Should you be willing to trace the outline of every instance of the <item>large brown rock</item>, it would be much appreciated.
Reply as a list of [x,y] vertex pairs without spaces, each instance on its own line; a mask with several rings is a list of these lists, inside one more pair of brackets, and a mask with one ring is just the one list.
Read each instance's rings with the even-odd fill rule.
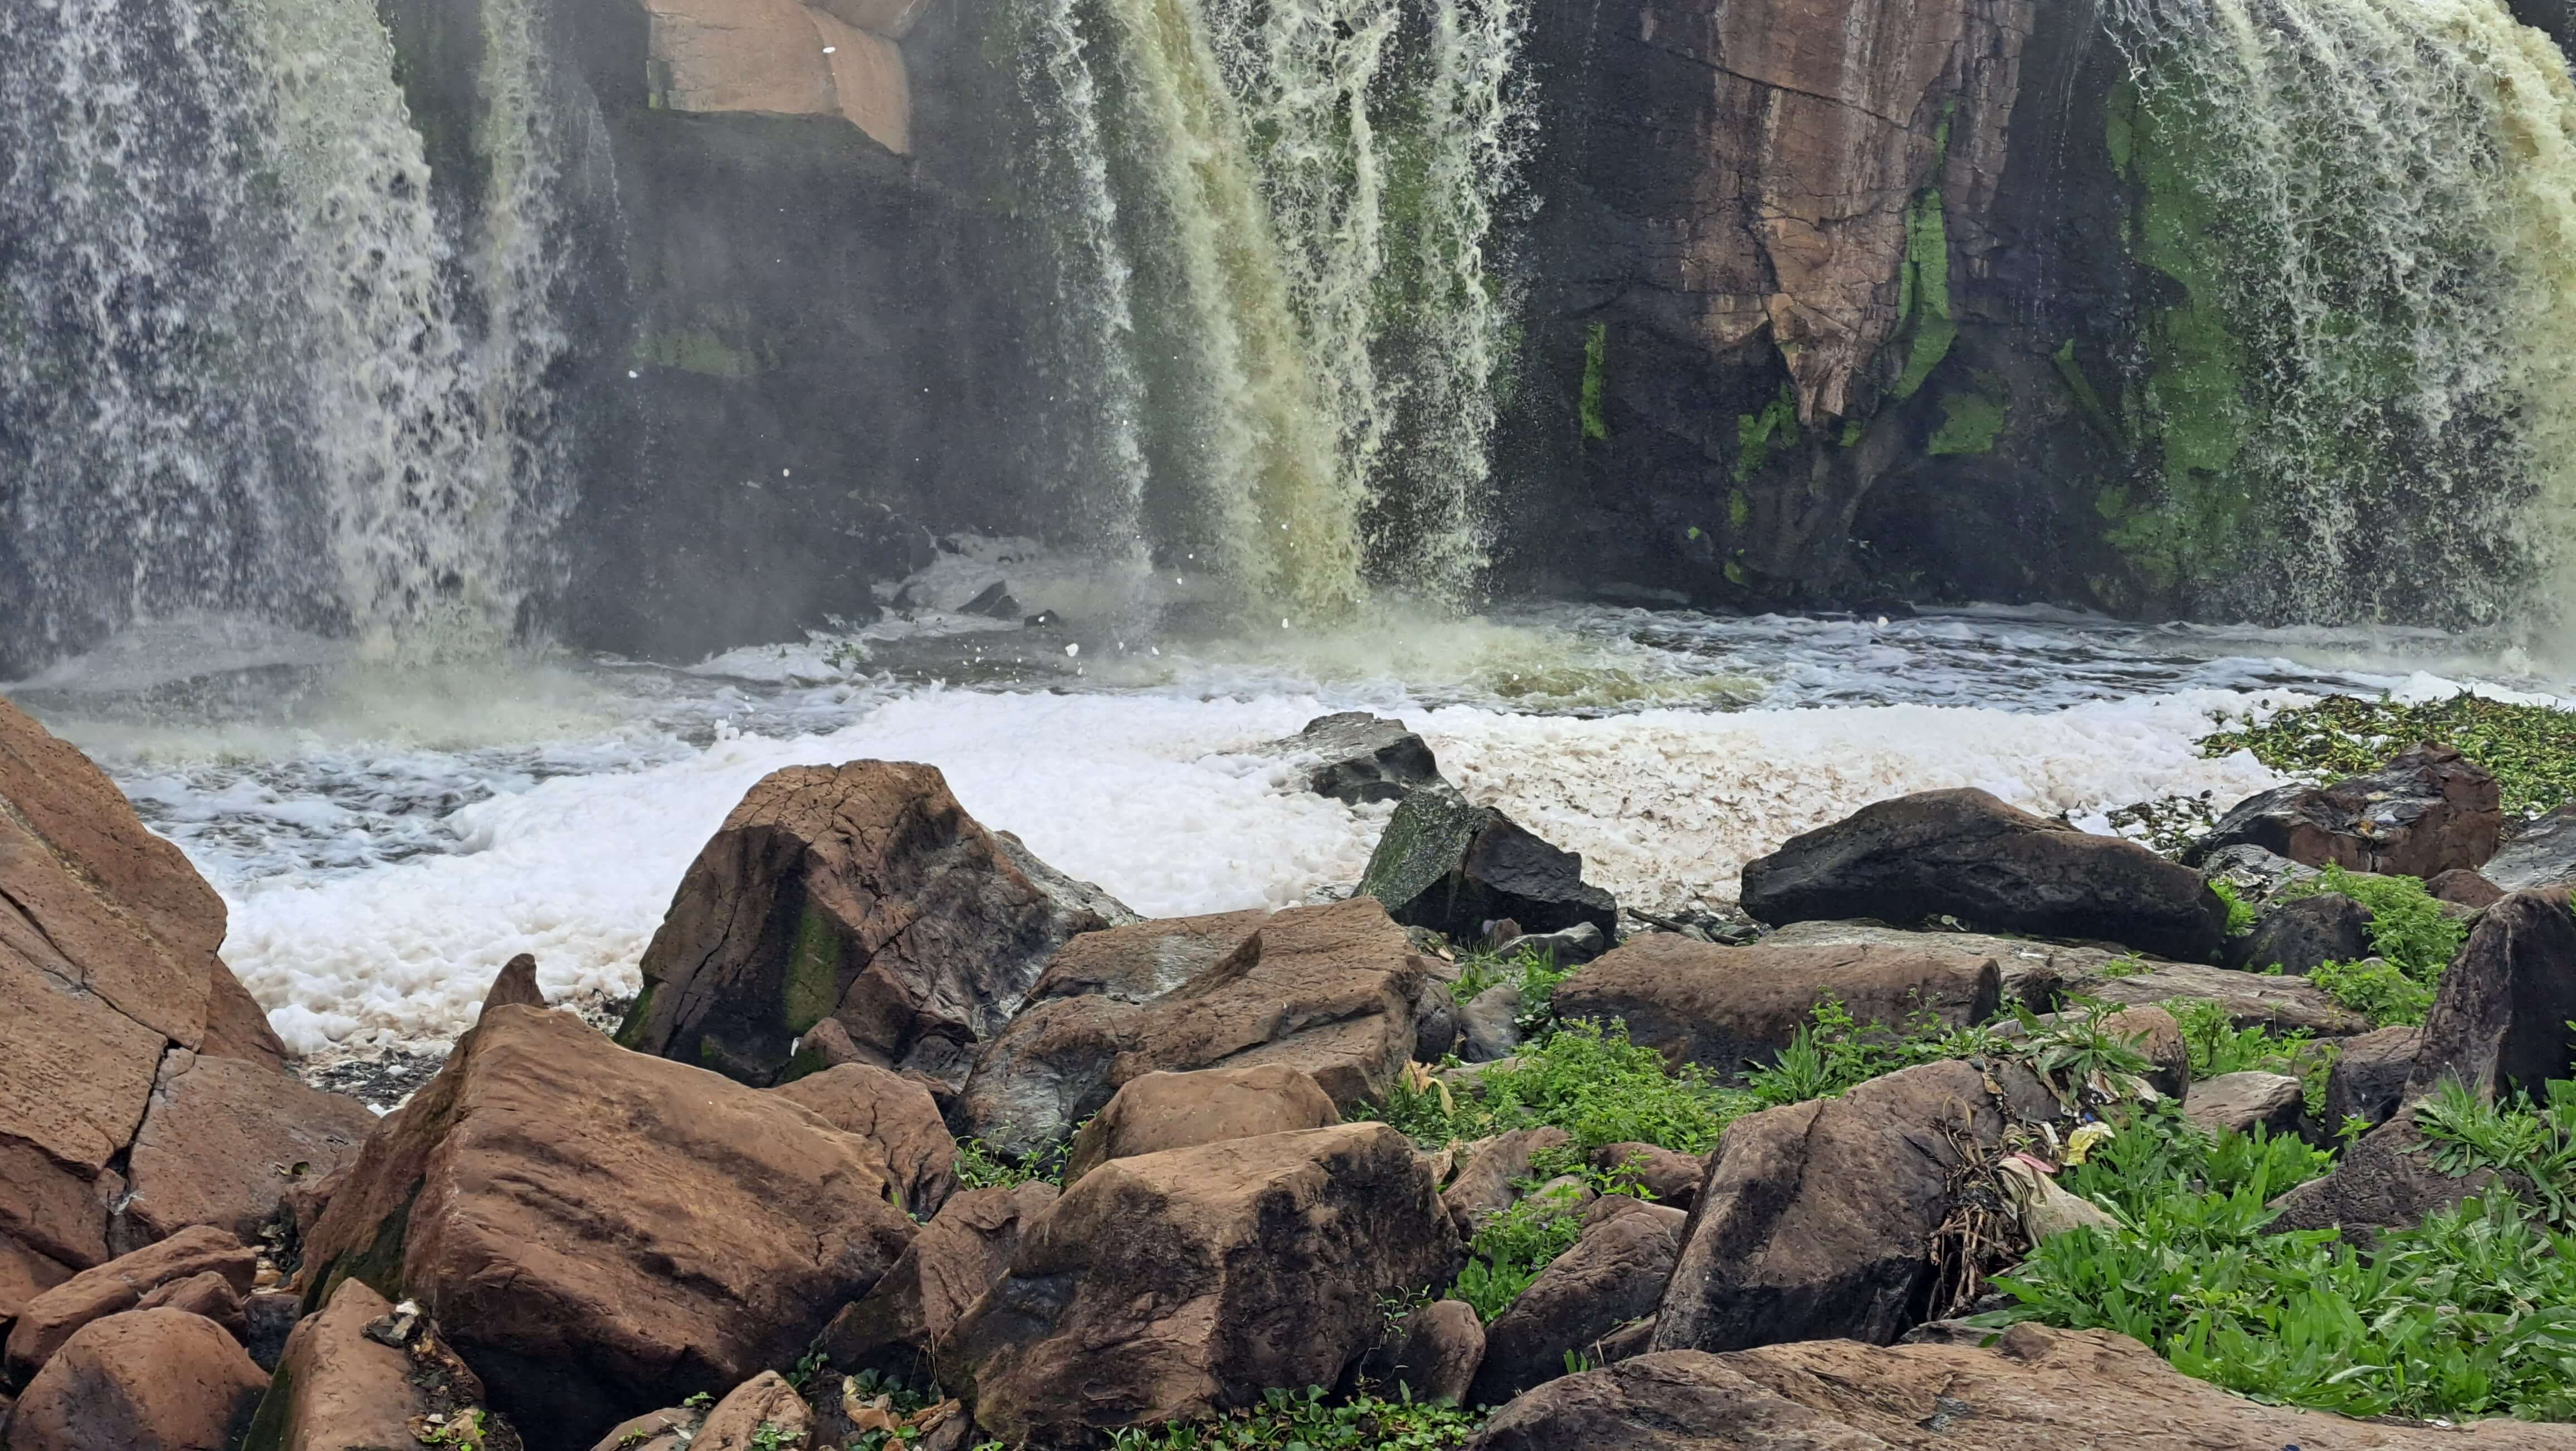
[[354,1158],[378,1119],[355,1099],[314,1089],[265,1065],[174,1050],[164,1060],[149,1112],[129,1153],[129,1191],[110,1230],[116,1247],[144,1244],[189,1225],[215,1225],[249,1241],[273,1217],[295,1179],[329,1174]]
[[813,1417],[805,1401],[777,1371],[765,1371],[733,1390],[714,1406],[690,1443],[691,1451],[805,1451],[812,1441]]
[[796,1079],[771,1091],[811,1110],[834,1128],[871,1140],[884,1156],[899,1208],[918,1216],[934,1215],[955,1189],[956,1147],[930,1091],[921,1084],[878,1067],[853,1063]]
[[252,1413],[268,1381],[238,1343],[213,1322],[177,1309],[132,1310],[93,1322],[72,1337],[24,1389],[7,1430],[12,1451],[227,1451]]
[[1653,1348],[1725,1350],[1806,1338],[1841,1337],[1886,1344],[1918,1321],[1935,1275],[1933,1237],[1956,1203],[1952,1182],[1963,1142],[1991,1153],[2009,1125],[2053,1116],[2056,1107],[2042,1085],[2016,1067],[1992,1070],[2001,1097],[1986,1086],[1989,1074],[1962,1061],[1914,1067],[1867,1082],[1841,1097],[1767,1110],[1735,1121],[1721,1135],[1659,1314]]
[[2439,1171],[2429,1162],[2429,1143],[2408,1112],[2401,1112],[2347,1147],[2330,1173],[2289,1190],[2271,1203],[2277,1213],[2269,1228],[2278,1232],[2341,1227],[2347,1240],[2367,1245],[2379,1230],[2415,1226],[2428,1214],[2490,1191],[2510,1193],[2526,1192],[2530,1186],[2482,1167],[2456,1179]]
[[1923,792],[1876,803],[1839,822],[1792,838],[1777,852],[1745,865],[1741,903],[1750,916],[1775,925],[1818,919],[1874,918],[1904,925],[1948,915],[1970,930],[2105,940],[2166,957],[2208,962],[2223,943],[2227,908],[2201,875],[2128,841],[2092,834],[2013,808],[1980,789]]
[[1505,1408],[1470,1445],[1470,1451],[1924,1451],[2281,1451],[2568,1451],[2576,1446],[2576,1428],[2495,1419],[2460,1428],[2351,1420],[2326,1413],[2260,1405],[2183,1375],[2135,1340],[2106,1331],[2059,1331],[2027,1323],[2004,1332],[1992,1346],[1940,1343],[1880,1347],[1838,1340],[1785,1344],[1727,1354],[1681,1351],[1649,1355],[1555,1381]]
[[2358,1119],[2371,1128],[2390,1120],[2401,1102],[2421,1045],[2422,1029],[2416,1025],[2393,1025],[2343,1040],[2329,1072],[2323,1119],[2318,1127],[2338,1134],[2349,1119]]
[[2430,878],[2450,869],[2481,869],[2497,852],[2502,826],[2499,786],[2491,774],[2450,747],[2424,743],[2391,758],[2379,771],[2321,787],[2294,785],[2266,791],[2237,804],[2184,857],[2194,865],[2226,846],[2253,845],[2308,866],[2337,864],[2356,871]]
[[1444,1282],[1457,1266],[1460,1246],[1425,1163],[1404,1135],[1384,1124],[1364,1123],[1235,1140],[1106,1163],[1073,1188],[1023,1236],[1006,1278],[959,1324],[940,1381],[970,1396],[980,1425],[997,1440],[1048,1445],[1080,1441],[1105,1428],[1202,1417],[1256,1401],[1265,1388],[1329,1385],[1384,1332],[1382,1300]]
[[2485,910],[2443,978],[2425,1024],[2409,1086],[2419,1092],[2443,1077],[2457,1078],[2486,1096],[2518,1090],[2542,1097],[2547,1080],[2569,1077],[2576,1050],[2576,956],[2576,913],[2571,913],[2569,887],[2519,891]]
[[1703,943],[1673,932],[1641,935],[1584,968],[1557,988],[1553,1004],[1560,1018],[1625,1021],[1631,1042],[1656,1048],[1673,1067],[1692,1063],[1729,1077],[1772,1063],[1823,1001],[1839,1000],[1858,1021],[1899,1029],[1926,1013],[1948,1027],[1965,1027],[1991,1019],[2001,1004],[2000,973],[1994,960],[1961,953],[1867,946],[1729,947]]
[[440,1073],[371,1137],[307,1239],[303,1272],[309,1306],[319,1308],[342,1279],[358,1278],[389,1298],[413,1297],[433,1308],[455,1347],[484,1379],[495,1407],[521,1426],[554,1428],[567,1441],[587,1439],[622,1418],[696,1391],[723,1391],[767,1366],[791,1364],[837,1308],[871,1289],[908,1245],[915,1227],[899,1208],[883,1150],[783,1097],[742,1087],[704,1071],[619,1049],[570,1015],[505,1005],[465,1036]]
[[395,1307],[362,1282],[345,1279],[319,1312],[302,1320],[289,1335],[275,1375],[255,1415],[241,1451],[356,1451],[369,1447],[408,1448],[417,1444],[415,1422],[430,1415],[455,1418],[480,1408],[482,1384],[426,1324],[416,1327],[411,1345],[390,1345],[367,1335],[367,1327],[388,1317]]
[[1012,1188],[994,1187],[968,1191],[952,1198],[912,1241],[890,1271],[867,1295],[839,1311],[816,1342],[836,1366],[850,1372],[875,1370],[911,1385],[928,1382],[938,1354],[957,1323],[1004,1275],[1027,1228],[1059,1198],[1055,1186],[1034,1180]]
[[1031,1004],[1051,999],[1100,995],[1128,1003],[1145,1003],[1170,992],[1244,951],[1258,953],[1256,935],[1272,914],[1262,908],[1235,912],[1139,922],[1077,936],[1055,955],[1030,991]]
[[1569,1353],[1596,1362],[1604,1358],[1600,1345],[1621,1327],[1656,1314],[1676,1261],[1684,1215],[1613,1195],[1593,1206],[1577,1244],[1553,1261],[1486,1329],[1484,1355],[1469,1399],[1473,1404],[1498,1406],[1537,1385],[1565,1374]]
[[211,1271],[220,1274],[239,1295],[250,1292],[256,1267],[256,1254],[227,1231],[199,1226],[76,1275],[24,1305],[6,1343],[6,1368],[9,1380],[24,1382],[83,1327],[95,1321],[135,1308],[146,1295],[165,1285]]
[[2068,996],[2088,998],[2117,1006],[2172,1007],[2191,1000],[2220,1003],[2234,1028],[2265,1027],[2279,1034],[2304,1029],[2318,1037],[2341,1037],[2369,1030],[2368,1017],[2344,1007],[2305,978],[2225,969],[2190,963],[2150,961],[2106,969],[2067,981]]
[[1106,1161],[1231,1139],[1330,1126],[1343,1121],[1332,1100],[1303,1071],[1273,1064],[1246,1068],[1146,1074],[1126,1083],[1074,1139],[1062,1179],[1069,1186]]
[[127,1189],[120,1161],[142,1129],[166,1052],[237,1058],[262,1067],[283,1084],[282,1049],[256,1006],[216,954],[225,932],[224,905],[172,844],[147,830],[114,785],[83,756],[5,701],[0,701],[0,1267],[0,1319],[15,1289],[52,1272],[93,1267],[110,1257],[111,1208]]
[[[1117,1090],[1150,1072],[1279,1065],[1303,1072],[1339,1107],[1382,1097],[1411,1059],[1417,1038],[1416,1009],[1432,970],[1377,901],[1361,897],[1329,905],[1292,908],[1263,919],[1210,967],[1175,989],[1141,1005],[1102,993],[1037,1003],[982,1049],[958,1109],[970,1132],[1015,1156],[1068,1136],[1079,1121],[1105,1108]],[[1116,931],[1144,935],[1155,923]]]
[[1045,963],[1072,935],[1110,925],[1100,911],[1069,903],[1021,868],[997,839],[964,811],[934,767],[865,760],[838,767],[789,767],[755,785],[692,864],[640,965],[645,987],[617,1036],[624,1046],[707,1067],[756,1085],[774,1082],[788,1065],[796,1037],[830,1016],[885,1067],[919,1069],[953,1083],[973,1054],[1021,1005]]

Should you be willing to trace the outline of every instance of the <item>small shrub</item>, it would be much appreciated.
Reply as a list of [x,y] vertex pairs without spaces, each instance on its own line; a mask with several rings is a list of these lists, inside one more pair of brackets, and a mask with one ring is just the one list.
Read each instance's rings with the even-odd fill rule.
[[2339,893],[2355,900],[2372,913],[2369,934],[2374,954],[2393,964],[2419,982],[2430,983],[2446,969],[2466,937],[2467,926],[2447,915],[2418,878],[2357,873],[2330,864],[2314,877],[2292,884],[2279,894],[2282,901],[2326,893]]
[[2225,932],[2229,938],[2248,936],[2255,925],[2256,913],[2252,905],[2244,901],[2232,882],[2214,876],[2209,883],[2212,890],[2225,904],[2227,914]]
[[1474,1438],[1484,1418],[1451,1405],[1414,1402],[1407,1393],[1391,1400],[1367,1394],[1335,1402],[1318,1387],[1300,1393],[1275,1389],[1265,1392],[1263,1402],[1205,1422],[1172,1422],[1164,1426],[1120,1428],[1109,1432],[1111,1451],[1450,1451]]
[[2339,1004],[2366,1017],[2374,1027],[2423,1023],[2436,996],[2434,988],[2409,976],[2393,964],[2374,957],[2357,963],[2324,963],[2311,970],[2307,979]]

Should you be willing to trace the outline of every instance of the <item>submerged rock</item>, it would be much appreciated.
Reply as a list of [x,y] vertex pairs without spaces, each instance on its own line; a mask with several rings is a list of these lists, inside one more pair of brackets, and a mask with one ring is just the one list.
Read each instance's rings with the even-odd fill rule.
[[1608,892],[1582,881],[1582,858],[1548,844],[1493,808],[1473,805],[1451,787],[1421,788],[1408,795],[1392,817],[1363,875],[1360,891],[1382,902],[1396,922],[1435,930],[1454,941],[1480,941],[1488,922],[1509,917],[1528,932],[1549,934],[1587,922],[1611,939],[1617,931],[1617,903]]
[[2425,743],[2391,758],[2379,771],[2321,787],[2291,785],[2258,794],[2234,806],[2208,835],[2184,852],[2184,861],[2197,865],[2222,848],[2250,844],[2310,866],[2337,864],[2350,870],[2428,878],[2454,868],[2480,869],[2496,854],[2503,822],[2498,784],[2492,775],[2451,747]]
[[1418,788],[1444,784],[1433,753],[1420,737],[1399,720],[1377,717],[1367,712],[1346,712],[1319,717],[1307,723],[1297,735],[1266,745],[1264,751],[1314,759],[1307,775],[1310,791],[1349,804],[1401,801]]
[[1742,906],[1756,919],[1776,925],[1819,919],[1871,918],[1907,925],[1947,916],[1970,930],[2105,940],[2180,960],[2211,961],[2223,942],[2227,908],[2201,875],[2133,843],[2087,833],[2013,808],[1980,789],[1924,792],[1878,802],[1833,825],[1798,836],[1743,869]]

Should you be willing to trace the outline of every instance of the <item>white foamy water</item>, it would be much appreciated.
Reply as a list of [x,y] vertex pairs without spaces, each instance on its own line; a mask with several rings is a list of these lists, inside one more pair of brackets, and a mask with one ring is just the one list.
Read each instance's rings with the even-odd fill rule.
[[[976,818],[1153,916],[1288,905],[1356,880],[1388,813],[1306,795],[1292,766],[1250,749],[1334,708],[1393,710],[1425,734],[1452,781],[1586,859],[1590,878],[1649,910],[1730,901],[1743,862],[1877,798],[1928,788],[1975,785],[2032,810],[2098,823],[2105,808],[2204,790],[2222,805],[2276,781],[2248,756],[2205,759],[2193,744],[2217,716],[2267,711],[2327,689],[2441,691],[2462,643],[2428,636],[2398,655],[2344,637],[2169,631],[1992,611],[1897,622],[1712,618],[1631,611],[1560,611],[1351,641],[1276,641],[1188,651],[1026,632],[923,632],[912,647],[948,652],[903,670],[853,652],[832,644],[724,658],[737,674],[554,662],[478,674],[365,674],[314,668],[315,642],[282,639],[266,657],[234,637],[214,679],[190,676],[187,650],[126,644],[14,692],[111,769],[151,823],[186,849],[233,909],[225,955],[299,1052],[365,1037],[440,1039],[462,1029],[502,961],[532,951],[549,994],[623,995],[688,863],[751,784],[780,767],[876,757],[934,763]],[[1007,643],[1024,654],[999,666],[980,653]]]

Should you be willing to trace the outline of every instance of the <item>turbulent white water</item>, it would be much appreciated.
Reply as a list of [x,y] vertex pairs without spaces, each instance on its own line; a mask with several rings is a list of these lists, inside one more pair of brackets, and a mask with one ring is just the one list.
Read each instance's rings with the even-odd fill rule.
[[22,566],[37,583],[33,627],[63,636],[186,607],[247,607],[354,629],[377,651],[492,645],[505,636],[563,495],[546,456],[540,376],[565,344],[550,311],[551,130],[531,96],[537,59],[524,3],[485,5],[492,96],[475,149],[489,172],[482,237],[461,257],[440,234],[422,142],[394,85],[392,49],[370,0],[27,0],[1,11],[0,240],[7,258],[8,305],[0,314],[0,405],[10,434],[5,502]]
[[2315,620],[2453,614],[2492,621],[2524,608],[2535,574],[2546,606],[2576,605],[2576,104],[2565,58],[2545,35],[2515,21],[2501,0],[2115,0],[2106,13],[2136,66],[2137,125],[2115,118],[2114,151],[2148,192],[2135,253],[2185,286],[2189,299],[2154,322],[2159,367],[2147,405],[2164,415],[2168,517],[2181,567],[2243,573],[2224,587],[2241,603]]
[[421,672],[359,668],[332,642],[204,621],[149,630],[9,691],[104,762],[155,827],[176,839],[232,905],[227,957],[299,1050],[372,1037],[439,1038],[463,1028],[500,963],[530,950],[549,993],[621,995],[689,860],[752,782],[783,765],[879,757],[937,763],[975,816],[1151,914],[1282,906],[1355,880],[1387,814],[1308,796],[1282,761],[1247,749],[1339,707],[1398,713],[1426,735],[1453,781],[1587,858],[1589,875],[1631,904],[1662,909],[1730,900],[1742,861],[1890,793],[1965,784],[2102,829],[2108,808],[2206,790],[2222,805],[2275,779],[2247,756],[2206,760],[2193,744],[2217,714],[2267,709],[2325,689],[2445,690],[2447,677],[2513,675],[2450,637],[2133,627],[2080,618],[1988,611],[1887,622],[1554,608],[1491,621],[1382,622],[1363,638],[1291,635],[1270,642],[1146,647],[927,619],[906,639],[747,652],[693,672],[559,662]]

